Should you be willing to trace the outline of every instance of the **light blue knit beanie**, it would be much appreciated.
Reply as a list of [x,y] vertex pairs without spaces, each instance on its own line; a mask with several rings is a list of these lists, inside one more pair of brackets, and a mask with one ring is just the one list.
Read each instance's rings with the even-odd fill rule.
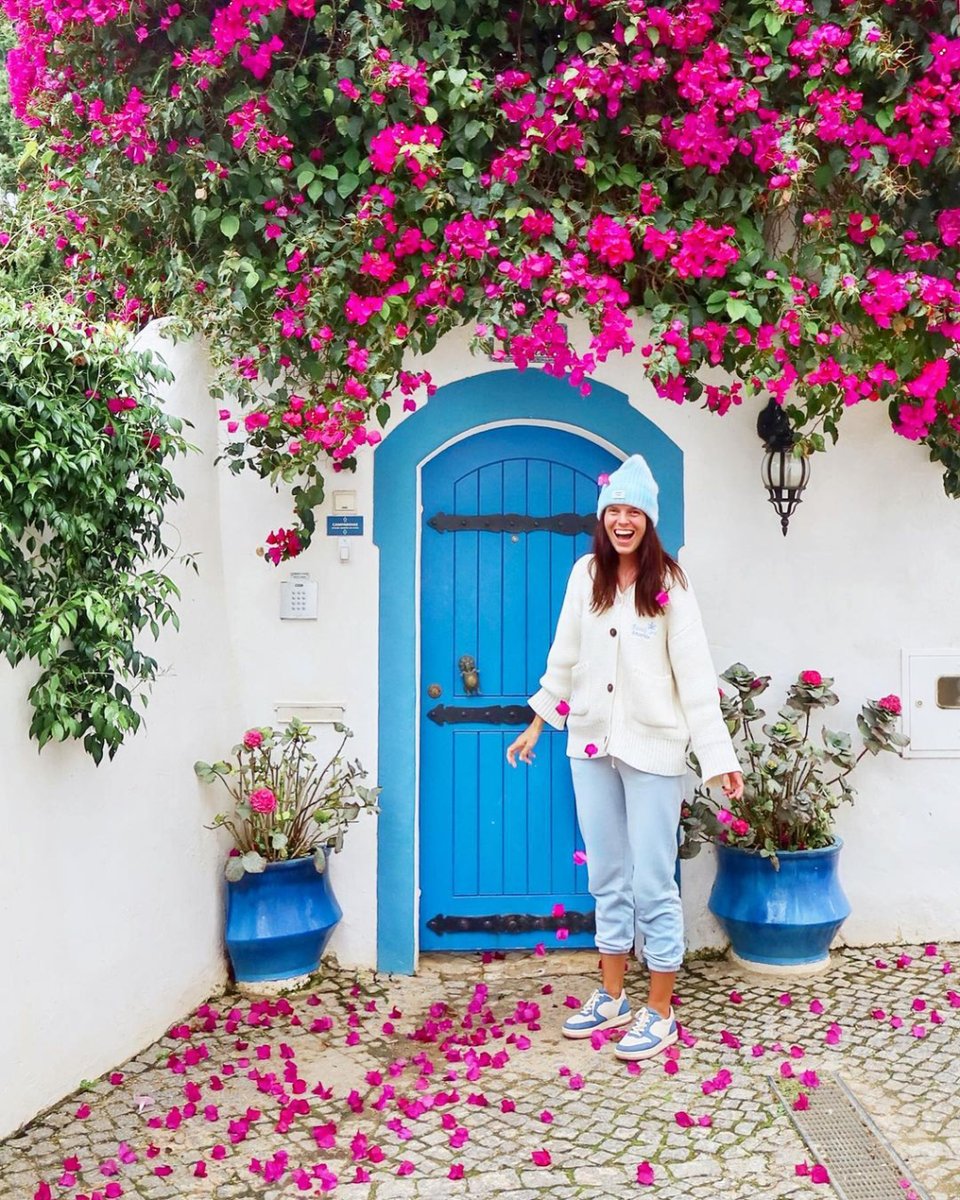
[[606,507],[617,504],[641,509],[655,527],[658,520],[658,486],[648,465],[641,455],[635,454],[626,459],[608,478],[607,482],[602,486],[598,499],[597,515],[599,520]]

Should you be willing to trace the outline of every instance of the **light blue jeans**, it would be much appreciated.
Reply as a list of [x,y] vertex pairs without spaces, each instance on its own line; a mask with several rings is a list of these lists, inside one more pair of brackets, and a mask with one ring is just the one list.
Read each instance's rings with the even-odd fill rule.
[[682,964],[684,946],[682,909],[675,873],[678,828],[685,776],[659,776],[637,770],[615,758],[601,757],[587,760],[570,759],[577,815],[587,857],[588,887],[595,901],[596,943],[599,952],[618,955],[630,953],[634,946],[652,971],[671,972]]

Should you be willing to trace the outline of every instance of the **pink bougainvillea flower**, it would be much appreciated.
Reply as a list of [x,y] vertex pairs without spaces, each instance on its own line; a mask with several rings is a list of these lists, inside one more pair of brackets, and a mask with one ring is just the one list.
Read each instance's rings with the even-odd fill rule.
[[880,959],[876,959],[874,962],[874,966],[879,970],[883,970],[888,968],[888,964],[884,961]]
[[801,1090],[793,1103],[793,1109],[797,1111],[805,1111],[809,1106],[809,1100],[807,1094]]
[[535,1165],[543,1167],[551,1166],[552,1158],[549,1152],[545,1149],[539,1149],[531,1152],[531,1159]]
[[653,1185],[655,1178],[654,1170],[649,1162],[645,1161],[637,1165],[636,1173],[637,1183],[644,1186],[649,1186]]
[[662,608],[669,604],[670,600],[670,597],[667,591],[662,590],[657,593],[655,598],[656,604]]
[[694,1122],[690,1114],[684,1111],[679,1111],[675,1113],[675,1123],[682,1128],[688,1128],[693,1126]]
[[588,743],[584,748],[584,752],[589,759],[598,754],[598,747],[592,743]]
[[712,1126],[712,1117],[708,1114],[702,1114],[697,1119],[698,1126],[708,1128]]
[[452,1180],[459,1180],[464,1178],[464,1167],[462,1163],[453,1163],[448,1172],[448,1178]]
[[559,927],[556,931],[555,935],[557,939],[563,941],[568,939],[569,935],[569,930],[564,927]]
[[830,1184],[830,1177],[827,1168],[819,1164],[811,1166],[810,1174],[811,1182],[819,1184]]
[[740,1048],[741,1043],[739,1039],[727,1030],[725,1029],[721,1031],[720,1039],[722,1044],[726,1045],[734,1049]]
[[414,1173],[415,1169],[415,1164],[409,1160],[402,1160],[397,1169],[396,1174],[399,1176],[405,1176]]
[[817,670],[806,670],[800,673],[800,679],[803,684],[810,686],[818,686],[822,685],[823,681],[822,675]]
[[516,1105],[512,1099],[506,1098],[501,1099],[500,1108],[502,1113],[511,1113],[515,1111]]
[[90,1105],[86,1103],[82,1103],[75,1112],[75,1118],[82,1120],[88,1118],[91,1112]]
[[556,919],[565,915],[565,906],[561,903],[555,903],[552,908],[551,915]]
[[573,862],[577,865],[584,865],[587,861],[587,856],[585,851],[581,850],[575,850],[573,853]]
[[553,1114],[548,1110],[543,1110],[540,1114],[539,1118],[542,1123],[548,1124],[553,1122]]
[[925,1000],[919,997],[915,997],[911,1004],[912,1011],[921,1012],[925,1010],[927,1006]]
[[794,1002],[790,993],[783,993],[778,998],[778,1003],[784,1006],[789,1006]]
[[371,1178],[370,1173],[360,1166],[356,1167],[354,1178],[352,1179],[353,1184],[369,1182]]
[[935,957],[939,952],[936,944],[927,944],[924,948],[924,954],[929,957]]
[[565,700],[561,699],[556,706],[557,713],[561,716],[567,716],[570,711],[569,703]]
[[829,1027],[824,1040],[827,1045],[835,1045],[839,1044],[842,1038],[842,1028],[836,1023],[832,1023]]
[[609,474],[602,473],[597,477],[597,482],[598,486],[603,487],[608,484],[610,479]]
[[584,1084],[583,1076],[579,1074],[572,1074],[568,1081],[569,1088],[573,1090],[579,1090],[583,1088]]
[[904,954],[898,957],[895,964],[898,969],[904,969],[911,964],[913,960],[911,956]]
[[582,1003],[578,998],[572,995],[567,995],[563,1002],[564,1006],[568,1008],[575,1009],[580,1008]]
[[674,1059],[668,1059],[664,1062],[663,1067],[664,1073],[672,1076],[677,1074],[679,1070],[679,1063]]
[[819,999],[815,999],[810,1002],[809,1010],[812,1014],[821,1015],[824,1011],[824,1007],[822,1003]]
[[120,1072],[112,1072],[109,1077],[109,1083],[113,1086],[117,1086],[123,1083],[124,1075]]
[[541,942],[536,944],[534,951],[534,956],[542,957],[546,955],[545,944]]
[[742,994],[735,990],[730,992],[729,997],[730,1002],[734,1004],[740,1004],[743,1000]]

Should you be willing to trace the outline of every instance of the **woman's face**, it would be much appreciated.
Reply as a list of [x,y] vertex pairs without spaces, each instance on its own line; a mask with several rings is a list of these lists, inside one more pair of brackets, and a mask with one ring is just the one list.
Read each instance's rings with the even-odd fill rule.
[[612,545],[619,555],[629,555],[637,550],[646,531],[648,518],[642,510],[624,505],[611,505],[604,509],[603,518],[604,528]]

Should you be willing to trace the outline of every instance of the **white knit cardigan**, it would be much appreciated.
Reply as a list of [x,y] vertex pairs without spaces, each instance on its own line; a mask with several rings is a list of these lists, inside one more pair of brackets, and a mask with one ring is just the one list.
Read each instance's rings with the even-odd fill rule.
[[741,770],[719,707],[717,678],[693,590],[678,583],[668,589],[669,600],[662,615],[647,618],[637,615],[633,586],[618,595],[613,607],[600,614],[591,611],[593,555],[579,558],[572,570],[540,689],[529,701],[533,710],[555,729],[568,731],[567,755],[577,759],[606,754],[651,774],[676,775],[685,773],[687,746],[692,745],[705,782],[717,783],[722,774]]

